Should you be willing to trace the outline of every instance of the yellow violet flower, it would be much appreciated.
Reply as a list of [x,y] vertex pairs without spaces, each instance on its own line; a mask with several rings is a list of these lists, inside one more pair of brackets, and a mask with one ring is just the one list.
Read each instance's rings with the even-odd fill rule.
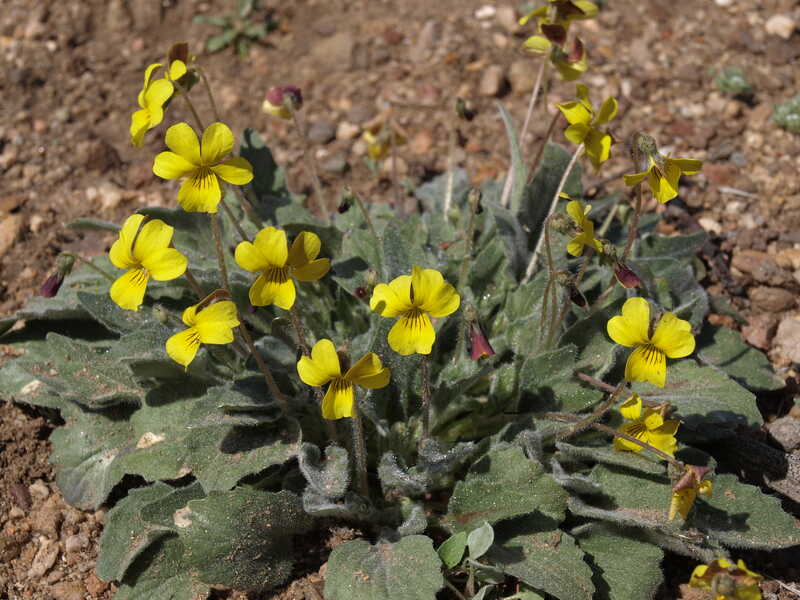
[[151,276],[156,280],[162,281],[175,279],[185,273],[187,265],[187,258],[177,250],[170,247],[174,229],[157,218],[142,225],[146,217],[140,214],[134,214],[127,218],[120,231],[118,239],[110,248],[109,257],[115,267],[129,270],[117,279],[110,288],[110,295],[113,301],[124,309],[138,311],[143,301],[148,280]]
[[660,387],[664,387],[666,376],[666,358],[681,358],[689,355],[695,350],[695,341],[689,322],[678,318],[672,313],[665,313],[658,323],[652,336],[650,336],[650,307],[648,301],[638,297],[628,299],[623,306],[621,315],[611,318],[607,324],[607,332],[613,341],[623,346],[635,348],[628,358],[625,369],[625,378],[631,381],[645,381]]
[[580,77],[588,68],[587,54],[583,42],[578,38],[573,38],[572,47],[568,52],[559,44],[554,42],[542,35],[533,35],[523,43],[523,47],[530,52],[549,55],[549,59],[558,72],[561,78],[566,81],[572,81]]
[[456,311],[460,305],[460,296],[452,285],[446,282],[439,271],[432,269],[423,269],[414,265],[411,275],[398,276],[388,284],[377,284],[370,301],[370,308],[384,317],[400,317],[388,333],[388,343],[393,350],[402,355],[409,355],[413,353],[430,354],[435,338],[435,333],[430,317],[444,317]]
[[163,106],[170,98],[174,91],[174,85],[168,80],[163,78],[152,81],[154,71],[162,66],[161,63],[153,63],[145,70],[143,87],[139,93],[137,101],[141,108],[131,115],[130,133],[132,145],[138,147],[142,145],[144,136],[146,132],[162,122],[164,114]]
[[707,565],[700,565],[695,568],[690,578],[689,587],[712,591],[713,600],[761,600],[762,596],[759,587],[759,581],[763,579],[762,576],[748,569],[740,558],[735,566],[729,559],[720,558]]
[[576,145],[584,144],[586,152],[596,169],[609,158],[610,150],[613,139],[608,133],[598,128],[614,119],[618,111],[618,104],[615,98],[607,98],[601,106],[599,112],[595,114],[594,108],[589,99],[587,86],[579,82],[576,87],[578,100],[556,105],[561,111],[570,124],[564,132],[565,137]]
[[628,186],[635,186],[647,178],[653,196],[661,203],[665,203],[674,198],[678,195],[678,187],[680,175],[690,175],[699,172],[702,168],[702,161],[695,159],[675,159],[658,155],[654,158],[649,154],[647,169],[639,173],[623,175],[624,182]]
[[382,388],[388,385],[391,373],[390,369],[383,366],[379,357],[373,353],[367,353],[342,376],[340,361],[333,343],[328,339],[322,339],[314,345],[310,357],[306,356],[301,357],[297,364],[297,371],[302,381],[308,385],[317,387],[330,383],[322,402],[322,414],[324,418],[333,420],[345,417],[353,417],[355,412],[354,407],[355,397],[353,385],[371,389]]
[[711,498],[713,491],[713,487],[711,482],[704,479],[705,474],[709,471],[709,468],[695,465],[685,465],[686,471],[679,481],[673,486],[668,518],[672,521],[679,513],[685,521],[692,507],[698,494]]
[[261,273],[250,288],[249,295],[250,301],[253,306],[275,305],[288,311],[294,304],[296,297],[296,291],[293,279],[307,282],[319,280],[330,270],[330,261],[326,258],[317,259],[321,246],[321,241],[316,234],[304,231],[297,236],[289,249],[285,231],[270,226],[263,229],[256,235],[253,243],[246,241],[239,243],[235,251],[235,260],[244,270]]
[[172,126],[166,131],[165,142],[171,151],[162,152],[156,156],[153,167],[153,173],[165,179],[174,179],[185,178],[178,193],[178,200],[182,208],[188,212],[201,212],[216,213],[221,197],[220,178],[229,183],[236,185],[248,184],[253,178],[253,170],[251,164],[242,157],[224,158],[233,151],[234,137],[229,127],[223,123],[215,122],[204,130],[201,143],[192,128],[186,123],[179,123]]
[[232,329],[241,323],[238,319],[236,306],[232,301],[226,300],[209,305],[198,312],[199,304],[188,307],[182,314],[182,320],[189,328],[170,337],[166,343],[166,352],[173,360],[187,368],[194,358],[201,344],[227,344],[232,342],[234,338]]
[[566,210],[567,214],[572,218],[580,232],[567,243],[567,252],[574,257],[578,257],[582,255],[584,246],[590,247],[599,253],[602,252],[603,246],[601,242],[594,238],[594,223],[586,217],[591,209],[591,205],[587,205],[583,208],[580,201],[572,200],[567,204]]
[[362,139],[367,145],[367,152],[370,159],[376,162],[380,161],[389,155],[393,144],[395,148],[407,144],[407,139],[399,130],[391,128],[383,122],[380,122],[368,128],[362,133]]
[[[642,400],[635,392],[620,408],[621,415],[632,422],[621,425],[619,430],[656,448],[673,457],[677,446],[675,435],[679,425],[679,420],[665,420],[661,414],[648,406],[643,409]],[[613,446],[616,450],[625,450],[639,453],[643,447],[623,438],[614,437]]]
[[574,20],[583,20],[593,18],[598,14],[599,10],[596,4],[587,0],[548,0],[548,4],[535,9],[519,19],[519,24],[523,26],[527,24],[530,19],[536,18],[539,26],[551,24],[568,28]]

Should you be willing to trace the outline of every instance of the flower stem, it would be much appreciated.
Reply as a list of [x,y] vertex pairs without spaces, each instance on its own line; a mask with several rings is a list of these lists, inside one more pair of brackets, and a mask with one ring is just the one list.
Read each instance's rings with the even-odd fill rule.
[[556,440],[563,440],[579,433],[592,426],[603,417],[608,410],[612,407],[618,398],[628,381],[625,377],[609,396],[608,399],[604,402],[591,414],[587,417],[581,418],[575,423],[575,425],[567,430],[556,435]]
[[195,65],[195,68],[200,75],[200,77],[204,85],[212,110],[214,117],[217,122],[221,121],[220,115],[209,83],[207,77],[205,73],[199,66]]
[[[590,425],[596,429],[633,443],[657,455],[661,458],[682,469],[683,469],[683,463],[659,449],[635,437],[623,432],[599,423],[595,422]],[[575,422],[580,422],[581,418],[577,415],[564,414],[558,413],[545,413],[544,417],[562,421]]]
[[625,262],[629,254],[638,232],[638,227],[642,210],[643,195],[641,182],[637,186],[636,201],[634,214],[629,228],[627,242],[622,257],[621,262]]
[[[536,104],[546,68],[549,61],[547,58],[542,58],[535,83],[530,98],[525,119],[524,120],[519,139],[520,141],[520,145],[524,144],[524,139],[527,133]],[[546,143],[548,135],[543,142],[542,149]]]
[[375,241],[380,244],[380,240],[374,227],[373,222],[364,202],[360,195],[354,192],[350,188],[346,188],[344,192],[354,198],[360,209],[363,215],[368,228]]
[[301,142],[302,157],[311,180],[314,191],[317,198],[317,204],[324,221],[330,220],[330,215],[320,180],[317,173],[315,158],[310,151],[310,145],[307,137],[301,125],[297,112],[293,104],[290,99],[286,104],[291,115],[293,123]]
[[223,208],[228,218],[231,222],[239,235],[242,241],[248,241],[248,238],[246,234],[235,217],[231,209],[225,200],[223,195],[220,201]]
[[[562,176],[556,191],[551,202],[545,221],[553,214],[557,205],[560,195],[573,168],[584,148],[584,144],[582,142],[576,149],[569,162]],[[523,284],[528,282],[535,271],[539,253],[544,240],[544,236],[540,236],[538,240],[532,256],[521,283]]]
[[189,269],[188,267],[184,274],[192,290],[198,297],[202,299],[204,295],[204,293],[199,283]]
[[264,377],[267,387],[280,406],[283,416],[288,416],[289,412],[289,405],[286,397],[279,389],[269,368],[258,350],[255,346],[251,336],[243,320],[240,318],[239,330],[251,354],[255,360],[259,369]]
[[178,88],[181,96],[184,100],[193,116],[196,122],[201,133],[205,130],[204,124],[191,100],[189,99],[188,92],[182,85],[178,84],[178,82],[174,82]]
[[463,595],[445,576],[444,581],[445,585],[454,593],[459,600],[467,600],[466,596]]
[[[557,318],[553,320],[547,340],[548,349],[553,342],[558,331],[565,319],[570,307],[571,301],[568,296],[564,298],[561,310]],[[574,282],[574,286],[578,288],[584,276],[591,258],[594,252],[594,248],[588,248],[585,255],[578,274]]]
[[[481,191],[477,188],[472,188],[469,193],[468,197],[468,201],[470,209],[470,217],[466,233],[465,244],[465,256],[460,265],[457,286],[457,290],[464,290],[467,286],[467,280],[471,269],[476,223],[476,217],[481,198]],[[462,356],[466,337],[467,320],[462,317],[461,330],[457,342],[456,350],[452,360],[457,361]]]
[[97,272],[110,281],[112,282],[116,281],[114,277],[103,269],[99,267],[94,264],[89,260],[78,254],[70,252],[62,252],[63,255],[72,257]]
[[353,450],[355,459],[357,476],[358,487],[360,494],[366,498],[369,498],[369,494],[366,451],[366,446],[364,433],[363,422],[358,404],[358,394],[354,391],[355,396],[354,398],[352,424],[353,430]]
[[533,161],[532,161],[529,173],[528,183],[531,183],[538,169],[546,147],[562,115],[561,111],[556,111],[551,119],[550,123],[541,144]]
[[259,215],[257,214],[253,205],[239,186],[231,184],[229,185],[234,191],[241,205],[247,214],[252,223],[261,229],[263,222]]
[[430,423],[431,399],[430,378],[429,355],[422,355],[421,363],[422,395],[422,410],[423,428],[422,437],[419,444],[421,445],[430,438]]
[[304,328],[299,316],[296,306],[293,305],[289,310],[290,320],[297,336],[298,344],[303,354],[310,357],[310,347],[307,341]]
[[209,215],[211,223],[213,236],[215,245],[222,284],[222,287],[226,290],[230,290],[227,269],[225,262],[225,258],[222,245],[221,232],[218,213],[210,213]]

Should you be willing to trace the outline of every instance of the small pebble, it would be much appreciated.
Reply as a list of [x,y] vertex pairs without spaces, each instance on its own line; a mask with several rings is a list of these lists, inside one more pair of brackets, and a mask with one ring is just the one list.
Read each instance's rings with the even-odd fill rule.
[[790,39],[796,28],[796,22],[789,16],[781,14],[777,14],[770,17],[765,24],[765,29],[767,33],[778,36],[786,40]]

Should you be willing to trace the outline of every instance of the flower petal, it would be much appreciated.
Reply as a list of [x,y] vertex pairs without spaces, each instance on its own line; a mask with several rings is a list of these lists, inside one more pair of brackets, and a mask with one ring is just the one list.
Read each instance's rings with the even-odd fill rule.
[[430,354],[432,346],[435,340],[435,331],[427,314],[418,310],[403,315],[391,329],[388,335],[389,346],[397,353],[406,356],[414,353],[425,354]]
[[214,172],[226,182],[236,185],[244,185],[250,182],[254,178],[252,165],[245,159],[241,157],[231,157],[216,165],[211,167]]
[[620,406],[620,414],[626,419],[635,421],[640,418],[642,410],[642,401],[638,394],[634,394]]
[[677,448],[677,439],[674,437],[680,423],[675,420],[664,421],[663,426],[655,430],[648,432],[646,442],[669,455],[674,457],[674,454]]
[[166,281],[178,278],[185,273],[188,262],[187,258],[175,248],[162,248],[155,251],[142,261],[142,265],[156,281]]
[[166,151],[158,154],[154,160],[153,171],[157,176],[168,180],[181,178],[195,172],[197,167],[181,156],[173,152]]
[[198,169],[187,178],[181,185],[178,195],[178,202],[183,209],[188,212],[197,212],[216,213],[221,197],[221,190],[217,176],[209,169]]
[[678,166],[683,174],[690,175],[699,172],[702,168],[702,161],[695,159],[677,159],[667,158],[667,163],[672,163]]
[[197,319],[196,318],[198,305],[193,305],[188,307],[183,311],[182,316],[182,320],[187,326],[192,327],[196,324]]
[[630,347],[649,343],[649,330],[650,310],[649,303],[645,299],[637,297],[626,300],[622,308],[622,314],[609,320],[607,326],[607,332],[614,342],[621,345]]
[[283,280],[268,279],[263,272],[256,280],[249,290],[249,297],[250,301],[253,306],[264,306],[273,304],[285,310],[289,310],[294,304],[296,297],[296,290],[294,282],[291,279]]
[[321,386],[330,381],[341,376],[340,362],[334,345],[332,341],[328,339],[321,339],[312,348],[310,357],[304,356],[298,361],[297,366],[298,373],[302,381],[308,385],[313,386]]
[[208,166],[217,164],[226,156],[232,152],[235,140],[231,130],[228,126],[220,122],[214,122],[207,127],[203,133],[200,151],[201,164]]
[[552,44],[546,37],[539,35],[534,35],[525,40],[522,45],[527,51],[538,53],[549,53],[552,46]]
[[128,269],[133,268],[138,265],[132,251],[133,242],[142,223],[145,219],[145,215],[135,214],[128,217],[120,230],[118,240],[113,243],[109,253],[109,259],[115,267]]
[[172,95],[174,90],[173,84],[169,81],[165,79],[159,79],[151,84],[144,93],[143,98],[144,105],[151,110],[157,109],[161,112],[157,119],[155,114],[151,119],[151,127],[160,123],[163,118],[163,112],[162,107]]
[[623,179],[626,186],[630,187],[634,186],[638,184],[642,181],[649,175],[650,171],[649,170],[634,174],[629,174],[623,175]]
[[321,240],[317,235],[311,232],[303,231],[295,237],[288,254],[288,264],[293,267],[301,267],[307,264],[316,258],[320,251],[321,247]]
[[253,244],[248,241],[242,241],[237,246],[235,250],[235,262],[242,268],[251,272],[257,272],[265,270],[271,266],[269,262],[262,252]]
[[674,198],[678,195],[678,180],[680,176],[680,169],[675,165],[667,164],[667,172],[665,176],[660,175],[654,168],[650,173],[649,184],[654,197],[661,203],[665,203]]
[[670,358],[681,358],[689,355],[695,350],[695,339],[691,332],[691,325],[688,321],[678,318],[672,313],[667,313],[662,316],[657,326],[652,339],[652,343],[660,349]]
[[[645,437],[646,430],[642,427],[640,423],[628,423],[621,426],[618,430],[635,438],[646,442]],[[641,452],[643,448],[642,446],[624,438],[615,437],[613,441],[613,446],[615,450],[620,450],[636,452]]]
[[225,300],[210,305],[196,314],[195,326],[201,342],[207,344],[224,344],[231,343],[234,338],[232,329],[240,324],[235,304],[231,301]]
[[612,141],[611,136],[596,129],[592,129],[587,136],[584,142],[586,147],[586,152],[596,169],[609,158]]
[[618,103],[616,99],[612,97],[605,99],[602,105],[594,123],[595,126],[599,126],[607,123],[615,118],[618,112]]
[[171,241],[173,235],[174,229],[158,218],[144,223],[135,240],[135,244],[133,248],[133,256],[138,262],[142,262],[151,254],[158,250],[168,247]]
[[581,202],[576,200],[572,200],[566,204],[566,212],[572,219],[579,228],[583,228],[583,224],[586,218],[586,212],[583,207]]
[[568,140],[577,145],[583,143],[592,130],[589,125],[581,123],[576,123],[567,127],[564,132],[564,135]]
[[355,397],[353,387],[350,383],[340,378],[336,378],[328,388],[322,402],[322,414],[324,419],[336,419],[354,416],[354,407]]
[[434,317],[444,317],[454,312],[460,307],[460,297],[453,286],[445,281],[441,273],[434,269],[422,269],[414,265],[412,273],[413,304],[419,307]]
[[169,78],[174,81],[179,79],[186,74],[187,70],[186,64],[182,61],[177,59],[171,62],[168,73]]
[[679,513],[684,520],[687,518],[697,496],[697,491],[693,488],[689,488],[673,492],[669,509],[668,520],[673,520]]
[[372,296],[370,300],[370,309],[385,317],[395,317],[411,309],[409,294],[411,282],[411,276],[404,275],[396,278],[388,284],[379,284],[374,288]]
[[373,389],[382,388],[388,385],[391,373],[390,369],[383,366],[379,357],[375,354],[370,352],[365,355],[354,365],[345,374],[344,378],[362,387]]
[[170,337],[166,343],[166,352],[173,360],[187,368],[195,357],[200,346],[200,340],[195,328],[191,327]]
[[192,128],[185,121],[174,125],[168,128],[165,137],[165,142],[169,149],[189,162],[197,167],[201,165],[200,143],[196,134]]
[[[151,128],[151,115],[150,110],[146,108],[143,108],[134,112],[131,117],[131,122],[129,130],[132,145],[136,147],[141,147],[143,143],[144,134]],[[162,112],[162,119],[163,117],[163,110]]]
[[632,352],[628,358],[625,369],[625,377],[630,381],[637,381],[648,382],[659,387],[663,387],[666,379],[666,355],[654,346],[649,344],[639,346]]
[[123,309],[138,311],[143,301],[149,276],[144,269],[135,268],[130,270],[115,280],[109,291],[111,299]]
[[580,124],[588,126],[592,119],[592,114],[582,102],[575,101],[565,103],[556,105],[571,125]]
[[254,245],[263,255],[269,264],[276,267],[282,267],[286,266],[288,258],[288,245],[285,231],[269,226],[259,231],[254,240]]
[[297,268],[293,268],[291,272],[294,278],[300,281],[308,282],[312,281],[316,281],[322,278],[330,269],[330,260],[327,258],[324,258],[315,260],[304,266]]

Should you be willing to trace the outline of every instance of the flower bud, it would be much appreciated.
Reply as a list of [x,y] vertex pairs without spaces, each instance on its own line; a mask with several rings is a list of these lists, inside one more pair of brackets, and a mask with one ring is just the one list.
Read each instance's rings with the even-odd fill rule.
[[556,211],[549,219],[550,227],[555,231],[564,235],[574,235],[576,228],[574,222],[566,215]]
[[74,264],[74,257],[69,254],[60,254],[57,258],[55,263],[56,271],[47,278],[40,288],[40,296],[47,298],[51,298],[55,296],[59,290],[66,276],[70,274]]
[[660,155],[656,141],[651,135],[642,132],[638,132],[633,135],[630,148],[631,157],[637,171],[646,171],[649,166],[649,159],[653,159],[659,165],[663,165],[663,157]]
[[632,289],[642,284],[640,279],[633,270],[623,263],[617,262],[614,268],[614,274],[618,282],[626,289]]
[[189,54],[188,51],[189,50],[188,43],[184,42],[173,44],[169,51],[168,56],[168,61],[171,65],[173,61],[178,60],[184,63],[188,63]]
[[470,322],[469,339],[469,348],[471,360],[476,361],[484,357],[490,357],[496,354],[476,319]]
[[582,308],[587,305],[587,301],[585,297],[575,285],[568,286],[568,291],[571,302],[578,306]]
[[299,110],[302,106],[303,102],[301,90],[295,86],[287,86],[283,87],[273,87],[268,91],[262,104],[262,110],[266,113],[284,119],[291,119],[292,110]]

